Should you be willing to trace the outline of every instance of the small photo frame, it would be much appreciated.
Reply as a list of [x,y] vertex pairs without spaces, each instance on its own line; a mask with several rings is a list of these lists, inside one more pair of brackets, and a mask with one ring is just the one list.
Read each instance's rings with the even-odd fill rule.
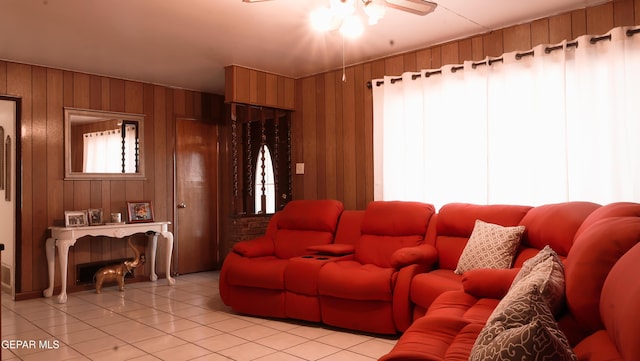
[[103,214],[103,210],[101,209],[88,209],[88,221],[90,226],[99,225],[105,224],[104,223]]
[[82,211],[64,211],[65,217],[65,227],[80,227],[88,225],[88,218],[87,211],[86,210]]
[[154,221],[153,207],[151,201],[127,201],[128,221],[129,223],[150,222]]

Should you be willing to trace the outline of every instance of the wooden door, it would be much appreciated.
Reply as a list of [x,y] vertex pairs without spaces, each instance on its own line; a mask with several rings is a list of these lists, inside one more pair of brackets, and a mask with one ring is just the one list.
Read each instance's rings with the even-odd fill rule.
[[176,223],[176,269],[178,274],[191,273],[215,269],[218,265],[218,225],[217,182],[218,152],[217,127],[214,123],[185,118],[178,118],[176,124]]

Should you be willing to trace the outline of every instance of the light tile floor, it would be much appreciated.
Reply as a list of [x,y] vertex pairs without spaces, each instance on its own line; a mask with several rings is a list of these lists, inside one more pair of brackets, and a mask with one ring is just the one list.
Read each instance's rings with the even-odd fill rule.
[[294,360],[359,361],[374,360],[390,351],[397,338],[349,332],[313,323],[251,317],[234,313],[222,303],[218,293],[218,272],[206,272],[179,276],[174,286],[168,286],[166,280],[128,284],[124,292],[119,292],[115,286],[105,287],[102,294],[86,291],[69,294],[67,304],[56,304],[53,297],[14,302],[4,293],[2,299],[2,360],[106,360],[110,361],[121,360],[262,360],[285,361]]

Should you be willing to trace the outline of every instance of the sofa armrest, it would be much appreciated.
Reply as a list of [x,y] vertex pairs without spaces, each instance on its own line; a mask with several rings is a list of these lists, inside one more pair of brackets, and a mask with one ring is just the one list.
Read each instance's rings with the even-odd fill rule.
[[413,264],[430,265],[434,265],[438,259],[438,252],[436,248],[428,244],[418,245],[420,246],[408,247],[404,247],[397,250],[391,255],[391,266],[397,269]]
[[463,274],[462,283],[465,292],[479,298],[483,298],[502,299],[508,291],[520,268],[500,269],[484,269],[476,269],[468,271]]
[[255,239],[244,241],[239,242],[234,245],[232,249],[235,253],[245,257],[256,257],[273,255],[275,250],[274,243],[272,239],[268,237],[261,237]]
[[330,244],[315,245],[307,247],[307,250],[316,253],[320,254],[324,254],[338,256],[353,254],[355,251],[355,246],[351,244],[345,244],[341,243],[339,244],[334,243]]

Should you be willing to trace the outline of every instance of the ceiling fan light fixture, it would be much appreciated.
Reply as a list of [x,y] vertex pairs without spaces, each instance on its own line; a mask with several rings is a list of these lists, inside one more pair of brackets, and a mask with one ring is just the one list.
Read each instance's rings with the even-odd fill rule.
[[386,8],[381,0],[369,0],[367,1],[363,1],[364,5],[364,10],[368,18],[368,24],[373,25],[377,24],[379,20],[383,18],[386,12]]
[[437,8],[437,3],[425,0],[386,0],[386,3],[389,7],[419,15],[426,15],[432,12]]
[[364,26],[360,18],[354,14],[352,14],[347,16],[343,19],[342,24],[340,27],[340,32],[344,37],[351,38],[356,38],[360,36],[364,31]]

